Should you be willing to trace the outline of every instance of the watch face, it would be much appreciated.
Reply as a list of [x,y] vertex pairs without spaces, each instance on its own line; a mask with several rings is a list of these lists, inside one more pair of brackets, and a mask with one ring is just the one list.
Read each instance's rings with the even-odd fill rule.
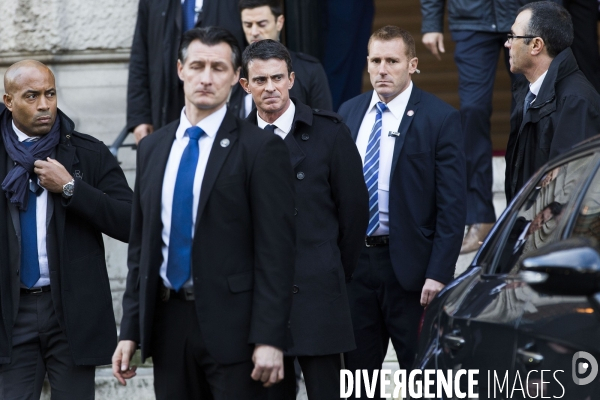
[[70,182],[69,182],[63,186],[63,194],[66,196],[72,196],[74,191],[74,182],[72,181]]

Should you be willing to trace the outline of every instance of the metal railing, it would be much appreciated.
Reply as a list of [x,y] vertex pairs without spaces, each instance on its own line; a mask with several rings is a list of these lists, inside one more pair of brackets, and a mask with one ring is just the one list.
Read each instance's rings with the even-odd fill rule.
[[120,132],[117,137],[112,144],[108,146],[109,150],[118,161],[118,149],[125,147],[131,147],[134,151],[137,147],[135,143],[124,143],[130,132],[125,126]]

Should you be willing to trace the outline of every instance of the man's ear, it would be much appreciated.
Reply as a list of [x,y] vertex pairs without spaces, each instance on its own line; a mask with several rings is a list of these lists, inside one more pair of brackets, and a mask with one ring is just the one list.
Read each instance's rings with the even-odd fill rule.
[[179,77],[179,79],[183,81],[182,72],[183,66],[180,60],[177,60],[177,73]]
[[12,112],[12,105],[13,99],[12,95],[5,93],[3,96],[3,101],[7,109]]
[[296,72],[292,71],[289,76],[290,84],[288,88],[288,90],[291,90],[294,84],[295,80],[295,73]]
[[249,85],[249,83],[247,79],[245,78],[240,78],[239,81],[240,84],[244,90],[245,91],[249,94],[250,94]]
[[531,38],[532,42],[530,43],[531,47],[531,55],[538,55],[543,53],[547,51],[544,40],[540,37],[536,37],[532,39]]
[[417,57],[413,57],[413,58],[409,60],[409,66],[408,70],[409,74],[414,74],[417,69],[418,63],[418,59]]

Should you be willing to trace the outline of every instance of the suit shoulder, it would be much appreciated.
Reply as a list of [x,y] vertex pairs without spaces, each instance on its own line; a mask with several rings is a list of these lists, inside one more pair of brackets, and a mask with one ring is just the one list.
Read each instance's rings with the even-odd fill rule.
[[71,138],[70,139],[72,144],[76,147],[94,151],[99,151],[107,146],[98,139],[90,135],[74,131],[70,133]]
[[320,60],[317,58],[313,56],[300,52],[291,52],[298,60],[314,64],[320,64]]
[[435,95],[428,92],[422,91],[422,96],[421,103],[426,105],[424,106],[436,111],[437,113],[446,114],[456,112],[458,112],[458,110],[452,106]]

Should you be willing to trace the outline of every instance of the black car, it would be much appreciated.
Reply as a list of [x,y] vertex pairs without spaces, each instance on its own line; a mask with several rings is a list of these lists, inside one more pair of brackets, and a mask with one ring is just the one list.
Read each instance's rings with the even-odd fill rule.
[[443,289],[426,311],[415,368],[442,371],[467,369],[478,369],[478,399],[559,398],[570,400],[600,400],[600,377],[597,372],[600,350],[600,136],[583,143],[540,169],[502,214],[467,270]]

